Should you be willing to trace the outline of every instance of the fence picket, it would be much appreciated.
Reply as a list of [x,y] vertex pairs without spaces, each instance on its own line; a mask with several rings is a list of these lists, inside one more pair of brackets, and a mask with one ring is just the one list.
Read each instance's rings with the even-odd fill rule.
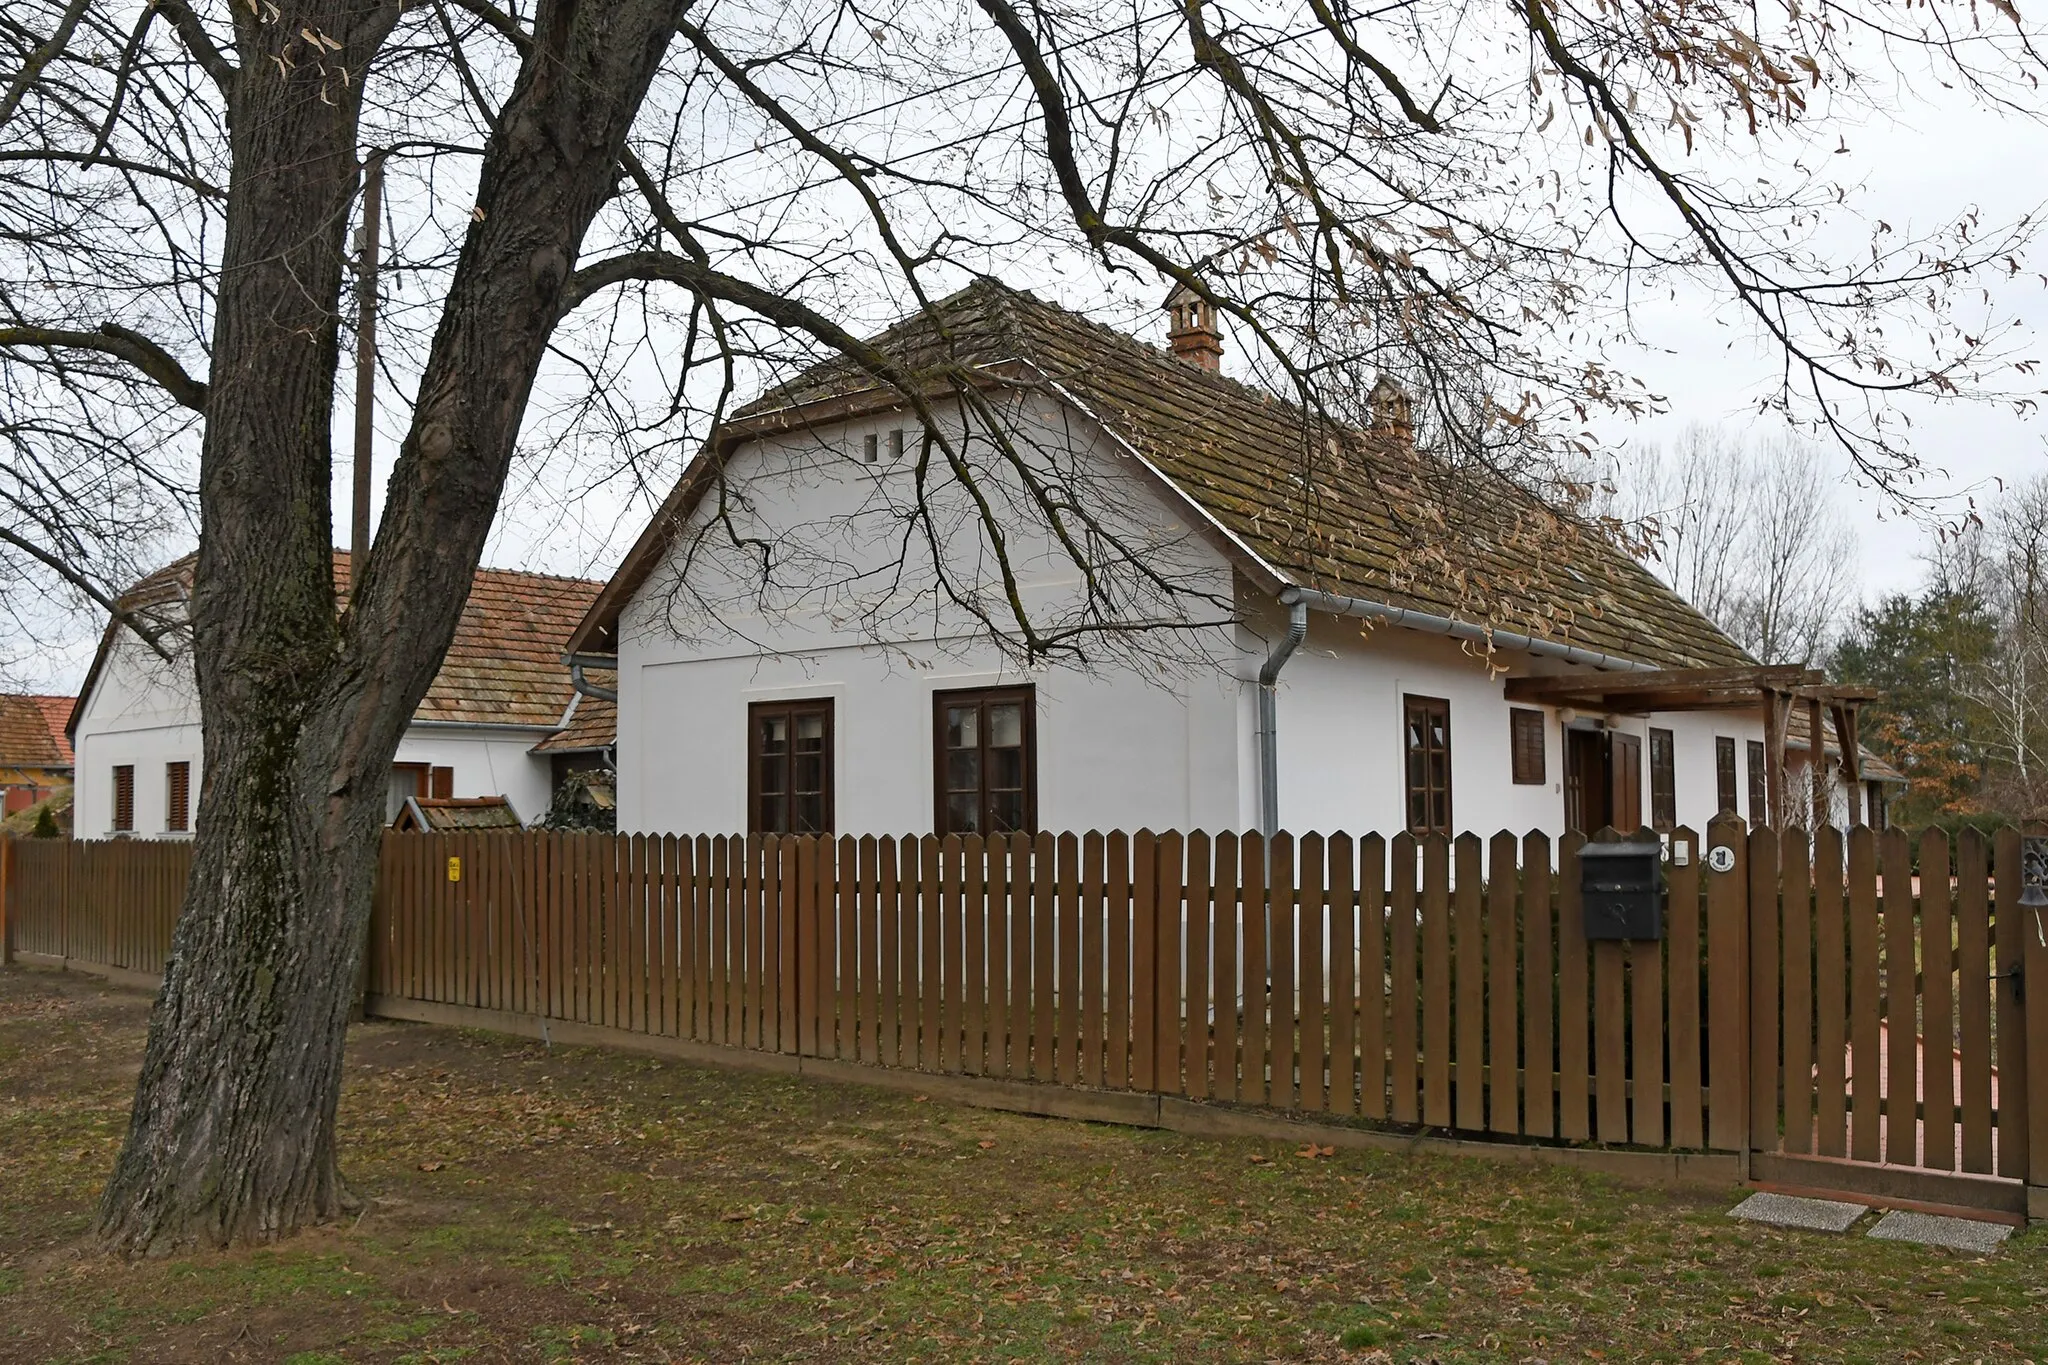
[[1517,842],[1512,833],[1500,830],[1488,842],[1486,955],[1487,967],[1487,1127],[1490,1132],[1510,1134],[1522,1131],[1519,1086],[1519,959],[1516,932],[1516,903],[1518,887]]
[[1956,850],[1958,893],[1956,907],[1962,1061],[1961,1101],[1962,1107],[1961,1169],[1968,1173],[1991,1174],[1993,1167],[1991,989],[1993,966],[1989,920],[1988,851],[1982,831],[1967,827],[1959,833]]
[[1844,915],[1844,848],[1840,831],[1826,827],[1817,834],[1813,847],[1814,930],[1815,1096],[1815,1153],[1838,1158],[1846,1156],[1847,1115],[1848,984],[1850,971]]
[[1920,960],[1923,985],[1920,1051],[1926,1062],[1918,1068],[1923,1078],[1924,1147],[1919,1164],[1938,1170],[1951,1170],[1956,1166],[1955,1122],[1953,974],[1954,969],[1948,839],[1942,830],[1932,828],[1924,833],[1919,846],[1919,882],[1921,889]]

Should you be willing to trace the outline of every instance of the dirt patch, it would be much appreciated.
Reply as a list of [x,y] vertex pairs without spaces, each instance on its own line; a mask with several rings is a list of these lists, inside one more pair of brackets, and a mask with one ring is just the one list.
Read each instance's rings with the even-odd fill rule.
[[0,984],[0,1360],[231,1362],[649,1360],[1297,1360],[1417,1362],[1612,1360],[2047,1360],[2048,1239],[2026,1235],[1988,1262],[1864,1239],[1788,1234],[1726,1221],[1727,1199],[1644,1192],[1573,1172],[1357,1152],[1304,1160],[1288,1148],[957,1109],[905,1095],[412,1025],[370,1023],[353,1030],[342,1113],[347,1178],[367,1202],[362,1217],[273,1246],[127,1267],[79,1251],[99,1184],[119,1144],[148,1002],[76,977],[10,968]]

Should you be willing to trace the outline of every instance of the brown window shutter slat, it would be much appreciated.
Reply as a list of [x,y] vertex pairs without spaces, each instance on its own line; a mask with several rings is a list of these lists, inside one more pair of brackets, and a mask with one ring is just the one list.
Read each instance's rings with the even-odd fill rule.
[[190,765],[186,760],[166,764],[167,797],[166,830],[170,832],[187,832],[190,827],[189,787]]
[[132,831],[134,827],[134,765],[118,765],[113,768],[114,786],[114,800],[113,829],[118,832]]

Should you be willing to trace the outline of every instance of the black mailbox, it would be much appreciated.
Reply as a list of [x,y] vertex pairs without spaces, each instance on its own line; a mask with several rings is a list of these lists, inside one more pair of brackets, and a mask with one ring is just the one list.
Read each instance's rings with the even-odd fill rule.
[[1587,940],[1657,940],[1663,937],[1664,891],[1660,841],[1620,841],[1588,843],[1580,850],[1583,933]]

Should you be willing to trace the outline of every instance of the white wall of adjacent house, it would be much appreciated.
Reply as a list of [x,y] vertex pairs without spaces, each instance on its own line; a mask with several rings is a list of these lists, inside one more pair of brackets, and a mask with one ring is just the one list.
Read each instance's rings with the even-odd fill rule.
[[[125,631],[117,636],[87,697],[75,733],[74,831],[77,837],[187,837],[196,812],[204,772],[197,690],[188,666],[169,666]],[[428,723],[413,724],[402,738],[393,763],[452,768],[453,794],[459,797],[506,795],[523,821],[544,813],[550,794],[550,768],[545,756],[528,752],[546,732],[519,727],[457,727]],[[170,766],[189,764],[189,808],[184,832],[172,831]],[[132,829],[116,829],[116,770],[132,768]]]
[[[942,608],[901,585],[929,586],[929,570],[881,573],[899,553],[908,468],[888,457],[904,418],[890,414],[746,444],[730,460],[723,523],[706,530],[717,493],[700,505],[690,529],[624,608],[620,619],[620,828],[648,832],[737,832],[749,828],[750,717],[757,707],[796,702],[830,703],[833,829],[840,834],[921,834],[939,827],[934,698],[951,690],[1029,685],[1034,689],[1038,829],[1253,829],[1260,823],[1255,678],[1284,617],[1272,601],[1251,596],[1213,541],[1196,534],[1192,514],[1152,492],[1128,459],[1071,414],[1044,422],[1039,435],[1115,496],[1120,522],[1187,581],[1235,594],[1246,623],[1206,629],[1078,667],[1058,662],[1026,672],[1000,658],[959,610]],[[1509,710],[1499,669],[1557,671],[1564,666],[1505,652],[1489,663],[1455,640],[1314,614],[1308,639],[1283,672],[1277,698],[1281,825],[1295,831],[1397,832],[1407,826],[1403,698],[1423,695],[1449,703],[1454,830],[1563,833],[1565,716],[1543,707],[1544,776],[1534,783],[1512,781]],[[1739,796],[1746,796],[1747,741],[1762,738],[1760,717],[1741,712],[1570,718],[1637,736],[1643,821],[1653,820],[1650,727],[1671,731],[1676,820],[1702,831],[1717,809],[1716,735],[1735,740]],[[1077,574],[1025,515],[1004,519],[1025,602],[1056,624],[1077,600]],[[972,522],[940,515],[964,554],[982,554]],[[764,585],[761,554],[772,545],[775,567]]]

